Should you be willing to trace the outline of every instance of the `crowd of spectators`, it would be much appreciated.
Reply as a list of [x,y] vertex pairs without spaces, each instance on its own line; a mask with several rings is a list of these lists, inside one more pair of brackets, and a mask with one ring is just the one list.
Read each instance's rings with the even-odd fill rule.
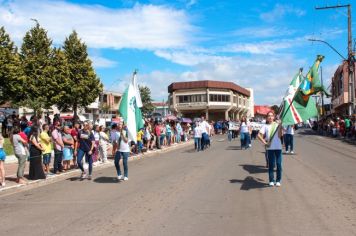
[[320,134],[325,136],[336,137],[334,138],[342,137],[346,139],[356,140],[356,119],[348,116],[337,116],[335,117],[331,117],[322,119],[313,123],[313,127],[312,128]]

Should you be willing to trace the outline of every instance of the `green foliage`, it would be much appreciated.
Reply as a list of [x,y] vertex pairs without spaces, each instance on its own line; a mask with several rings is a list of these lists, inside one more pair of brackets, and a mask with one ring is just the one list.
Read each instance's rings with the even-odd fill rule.
[[24,97],[23,98],[22,104],[34,109],[35,113],[38,113],[43,108],[47,109],[58,102],[63,94],[62,90],[66,84],[66,80],[68,77],[68,67],[64,55],[60,50],[51,48],[52,40],[48,38],[46,30],[40,26],[38,22],[36,22],[36,26],[29,30],[24,37],[20,55],[25,78],[25,85],[23,88]]
[[152,103],[151,93],[150,88],[149,88],[146,86],[139,86],[139,89],[143,106],[141,109],[141,110],[144,116],[150,113],[154,110],[154,107]]
[[15,102],[21,100],[21,96],[22,92],[21,92],[24,82],[24,78],[21,72],[19,56],[17,52],[17,48],[14,45],[9,36],[5,31],[4,27],[1,27],[0,30],[0,104],[5,103],[3,102],[10,101]]
[[77,33],[73,30],[72,34],[67,37],[64,43],[63,50],[68,63],[69,75],[69,79],[63,91],[64,93],[62,99],[57,103],[59,108],[63,110],[64,109],[73,108],[75,116],[77,112],[78,107],[84,107],[90,105],[99,96],[103,89],[103,86],[96,74],[93,67],[90,59],[88,58],[87,47],[78,37]]

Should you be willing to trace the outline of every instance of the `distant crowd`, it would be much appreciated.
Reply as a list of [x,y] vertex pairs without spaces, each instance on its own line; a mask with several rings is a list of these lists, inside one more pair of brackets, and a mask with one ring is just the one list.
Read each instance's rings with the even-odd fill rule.
[[339,116],[335,117],[331,117],[319,120],[319,122],[315,121],[313,125],[313,129],[317,131],[321,134],[326,136],[337,137],[341,137],[355,140],[356,138],[356,119],[348,116]]

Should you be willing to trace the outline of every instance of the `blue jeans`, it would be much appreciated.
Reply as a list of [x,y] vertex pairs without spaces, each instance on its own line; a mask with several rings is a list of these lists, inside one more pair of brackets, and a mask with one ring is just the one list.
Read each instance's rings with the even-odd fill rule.
[[49,165],[51,161],[51,153],[46,153],[44,154],[43,155],[43,164],[45,165]]
[[282,173],[282,150],[267,150],[268,160],[268,164],[269,168],[268,173],[269,171],[269,182],[274,182],[274,170],[275,162],[277,165],[277,172],[276,170],[277,175],[276,182],[280,182],[281,181]]
[[195,146],[195,150],[200,151],[201,149],[201,138],[196,137],[194,138]]
[[250,134],[247,132],[242,133],[240,135],[241,145],[241,149],[243,148],[247,149],[249,144],[250,144]]
[[139,153],[141,153],[143,148],[143,142],[141,141],[137,141],[138,154]]
[[181,137],[180,133],[178,134],[176,134],[176,142],[179,143],[181,142]]
[[167,145],[171,145],[171,133],[169,132],[168,131],[166,135],[167,141]]
[[228,141],[232,141],[233,135],[233,131],[229,130],[228,133]]
[[83,150],[79,148],[78,150],[77,157],[77,161],[78,167],[82,170],[80,171],[84,172],[83,163],[82,165],[82,160],[85,154],[85,159],[89,166],[89,175],[93,174],[92,173],[93,162],[92,155],[89,155],[89,152],[85,151],[83,151]]
[[205,150],[203,149],[208,145],[208,141],[209,137],[208,137],[207,133],[203,133],[202,135],[201,142],[201,150]]
[[126,177],[128,177],[128,163],[127,165],[129,154],[131,153],[127,152],[121,152],[117,151],[115,154],[115,156],[114,161],[118,177],[119,176],[121,175],[121,171],[119,163],[122,156],[123,159],[124,175]]
[[[286,151],[291,150],[289,151],[293,151],[293,135],[291,134],[285,134],[285,145]],[[289,148],[290,146],[290,150]]]

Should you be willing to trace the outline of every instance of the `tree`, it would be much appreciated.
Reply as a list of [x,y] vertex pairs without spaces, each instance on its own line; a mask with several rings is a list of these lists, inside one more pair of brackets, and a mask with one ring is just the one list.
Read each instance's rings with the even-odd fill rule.
[[96,74],[93,67],[90,59],[88,58],[87,47],[78,37],[76,31],[73,31],[65,40],[63,48],[66,59],[67,59],[69,72],[69,80],[67,84],[64,89],[64,95],[61,100],[57,104],[60,109],[65,109],[72,108],[74,112],[74,117],[78,118],[77,117],[77,109],[80,107],[84,107],[90,105],[99,96],[103,89],[103,86]]
[[36,20],[36,25],[27,32],[23,40],[20,56],[25,77],[25,81],[23,89],[24,93],[23,101],[23,105],[30,107],[34,110],[34,114],[39,115],[43,107],[47,109],[60,100],[62,87],[67,75],[66,68],[67,66],[64,58],[59,51],[52,48],[52,40],[48,38],[46,30],[40,26]]
[[11,41],[10,37],[6,32],[4,27],[1,27],[0,30],[0,104],[10,101],[15,102],[21,100],[22,88],[23,88],[24,78],[21,73],[20,63],[19,56],[17,52],[17,48],[15,47],[13,42]]
[[152,103],[151,93],[150,88],[149,88],[146,86],[139,86],[139,89],[142,102],[143,106],[141,109],[141,110],[144,116],[150,113],[154,110],[154,105]]

